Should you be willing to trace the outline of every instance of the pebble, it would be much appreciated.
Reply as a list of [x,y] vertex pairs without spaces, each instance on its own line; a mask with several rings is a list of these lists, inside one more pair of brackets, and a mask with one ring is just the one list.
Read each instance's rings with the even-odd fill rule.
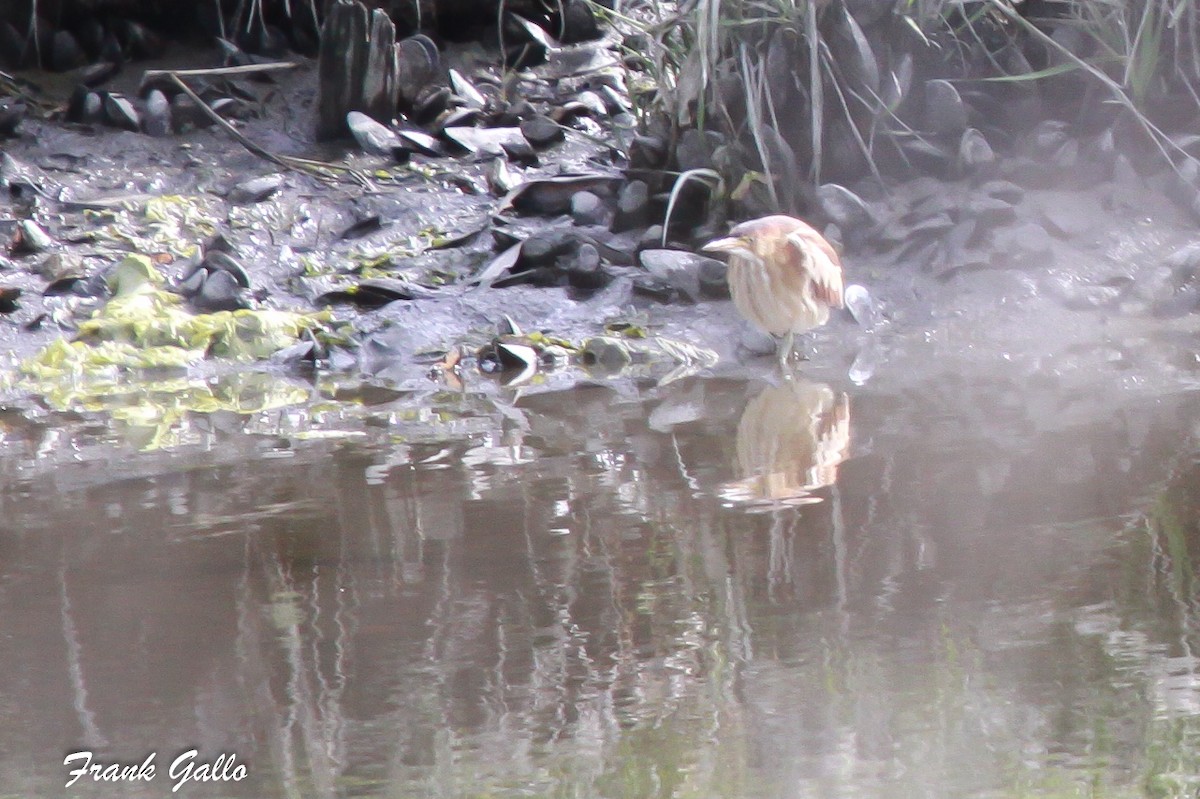
[[948,81],[940,79],[926,81],[925,88],[925,105],[927,126],[936,133],[959,134],[966,130],[968,119],[967,109],[957,89]]
[[531,144],[536,147],[546,147],[563,140],[565,136],[564,131],[558,123],[548,117],[538,115],[520,122],[519,126],[522,133]]
[[609,214],[607,205],[600,197],[589,191],[580,191],[572,195],[570,212],[575,224],[580,226],[603,225],[607,223]]
[[650,203],[650,196],[647,184],[639,180],[633,180],[626,183],[621,189],[618,196],[617,210],[612,225],[612,230],[617,233],[637,228],[644,228],[649,219]]
[[1016,184],[1005,180],[992,180],[979,185],[979,191],[984,194],[1013,204],[1017,203],[1025,196],[1025,190]]
[[147,134],[154,137],[162,137],[170,134],[172,128],[171,121],[171,104],[164,93],[156,89],[150,92],[146,99],[145,108],[145,115],[143,121],[143,130]]
[[585,243],[580,246],[576,260],[568,269],[567,274],[569,284],[577,289],[588,290],[595,290],[606,287],[612,280],[612,276],[603,268],[602,261],[598,250],[592,243]]
[[855,193],[838,184],[828,183],[817,188],[817,197],[822,209],[832,222],[842,231],[852,230],[874,223],[875,215],[865,201]]
[[105,93],[103,99],[104,118],[112,126],[131,132],[138,132],[141,127],[140,118],[136,110],[128,100],[117,95]]
[[630,169],[658,169],[665,165],[667,158],[667,150],[665,142],[660,137],[647,135],[639,135],[634,137],[630,145],[629,155]]

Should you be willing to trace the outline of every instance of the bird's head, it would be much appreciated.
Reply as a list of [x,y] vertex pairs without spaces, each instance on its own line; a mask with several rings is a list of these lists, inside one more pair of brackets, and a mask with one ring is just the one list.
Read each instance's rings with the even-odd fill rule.
[[728,255],[734,255],[749,259],[756,259],[754,249],[751,242],[747,236],[731,236],[710,242],[702,247],[702,251],[708,253],[722,253]]

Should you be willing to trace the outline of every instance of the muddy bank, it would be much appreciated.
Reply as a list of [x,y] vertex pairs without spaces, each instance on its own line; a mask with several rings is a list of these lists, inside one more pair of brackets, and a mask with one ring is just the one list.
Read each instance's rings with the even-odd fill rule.
[[[270,153],[340,165],[329,179],[281,167],[247,151],[218,126],[162,137],[29,118],[4,145],[7,195],[0,208],[0,230],[9,244],[0,285],[12,300],[0,323],[8,353],[6,391],[11,402],[29,402],[35,395],[81,397],[18,371],[20,363],[56,341],[78,337],[80,325],[108,304],[112,269],[131,253],[148,256],[189,313],[210,313],[222,299],[195,289],[199,260],[206,279],[221,271],[232,308],[326,314],[328,340],[247,367],[307,384],[367,385],[402,391],[499,390],[507,384],[557,390],[594,380],[674,379],[692,372],[760,371],[770,344],[747,329],[723,298],[715,264],[690,253],[707,228],[663,248],[659,200],[638,206],[638,220],[617,225],[631,184],[620,118],[599,109],[579,114],[524,162],[508,154],[412,155],[407,164],[364,152],[351,141],[321,146],[314,142],[315,63],[298,57],[295,67],[249,87],[237,128]],[[1121,367],[1137,382],[1190,379],[1170,368],[1187,360],[1188,315],[1200,297],[1188,219],[1171,201],[1171,171],[1142,175],[1120,151],[1080,143],[1064,161],[1065,129],[1047,124],[1027,147],[960,179],[919,178],[882,187],[868,183],[825,191],[828,234],[842,241],[848,281],[867,287],[879,312],[872,330],[844,315],[810,336],[804,371],[862,384],[949,359],[987,363],[996,358],[1029,360],[1031,372]],[[480,85],[489,87],[488,53],[461,47],[447,58]],[[184,381],[242,374],[247,368],[207,358],[170,377]],[[560,107],[586,88],[555,83],[542,108]],[[537,203],[514,209],[522,184],[551,188]],[[192,52],[147,68],[203,65],[212,53]],[[50,238],[43,247],[20,242],[29,221]],[[682,347],[639,354],[640,341],[660,338]],[[123,380],[165,386],[163,374],[130,373]],[[141,72],[132,72],[112,87],[133,94]],[[241,269],[213,267],[210,253],[224,253]],[[43,73],[28,74],[51,98],[56,86]],[[465,357],[449,372],[436,366],[457,350]],[[580,194],[597,199],[594,219],[580,206]],[[581,284],[581,264],[604,279]],[[615,348],[586,349],[591,339],[617,342]]]

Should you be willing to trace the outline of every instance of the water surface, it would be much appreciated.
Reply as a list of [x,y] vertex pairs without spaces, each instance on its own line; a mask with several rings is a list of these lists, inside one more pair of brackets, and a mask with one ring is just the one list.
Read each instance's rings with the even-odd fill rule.
[[[1001,354],[914,373],[900,353],[864,388],[844,380],[840,363],[782,382],[763,368],[672,382],[616,381],[540,395],[501,389],[410,393],[374,388],[335,391],[297,378],[277,381],[272,390],[308,392],[309,400],[152,420],[116,413],[24,408],[7,413],[0,455],[0,784],[13,796],[169,796],[171,759],[193,747],[202,761],[232,753],[249,771],[245,781],[183,787],[180,795],[526,797],[1194,796],[1200,711],[1197,681],[1194,557],[1200,485],[1194,458],[1195,397],[1182,382],[1193,367],[1161,341],[1150,348],[1177,366],[1169,385],[1129,379],[1128,367],[1102,349],[1060,354],[1054,368]],[[139,762],[156,752],[155,781],[65,788],[64,755],[87,748],[102,762]]]

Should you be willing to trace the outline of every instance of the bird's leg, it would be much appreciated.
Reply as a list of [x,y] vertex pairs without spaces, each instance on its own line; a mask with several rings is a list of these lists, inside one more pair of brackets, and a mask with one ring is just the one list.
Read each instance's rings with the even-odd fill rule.
[[778,354],[780,369],[786,371],[787,365],[793,349],[794,341],[794,332],[789,330],[785,335],[780,345]]

